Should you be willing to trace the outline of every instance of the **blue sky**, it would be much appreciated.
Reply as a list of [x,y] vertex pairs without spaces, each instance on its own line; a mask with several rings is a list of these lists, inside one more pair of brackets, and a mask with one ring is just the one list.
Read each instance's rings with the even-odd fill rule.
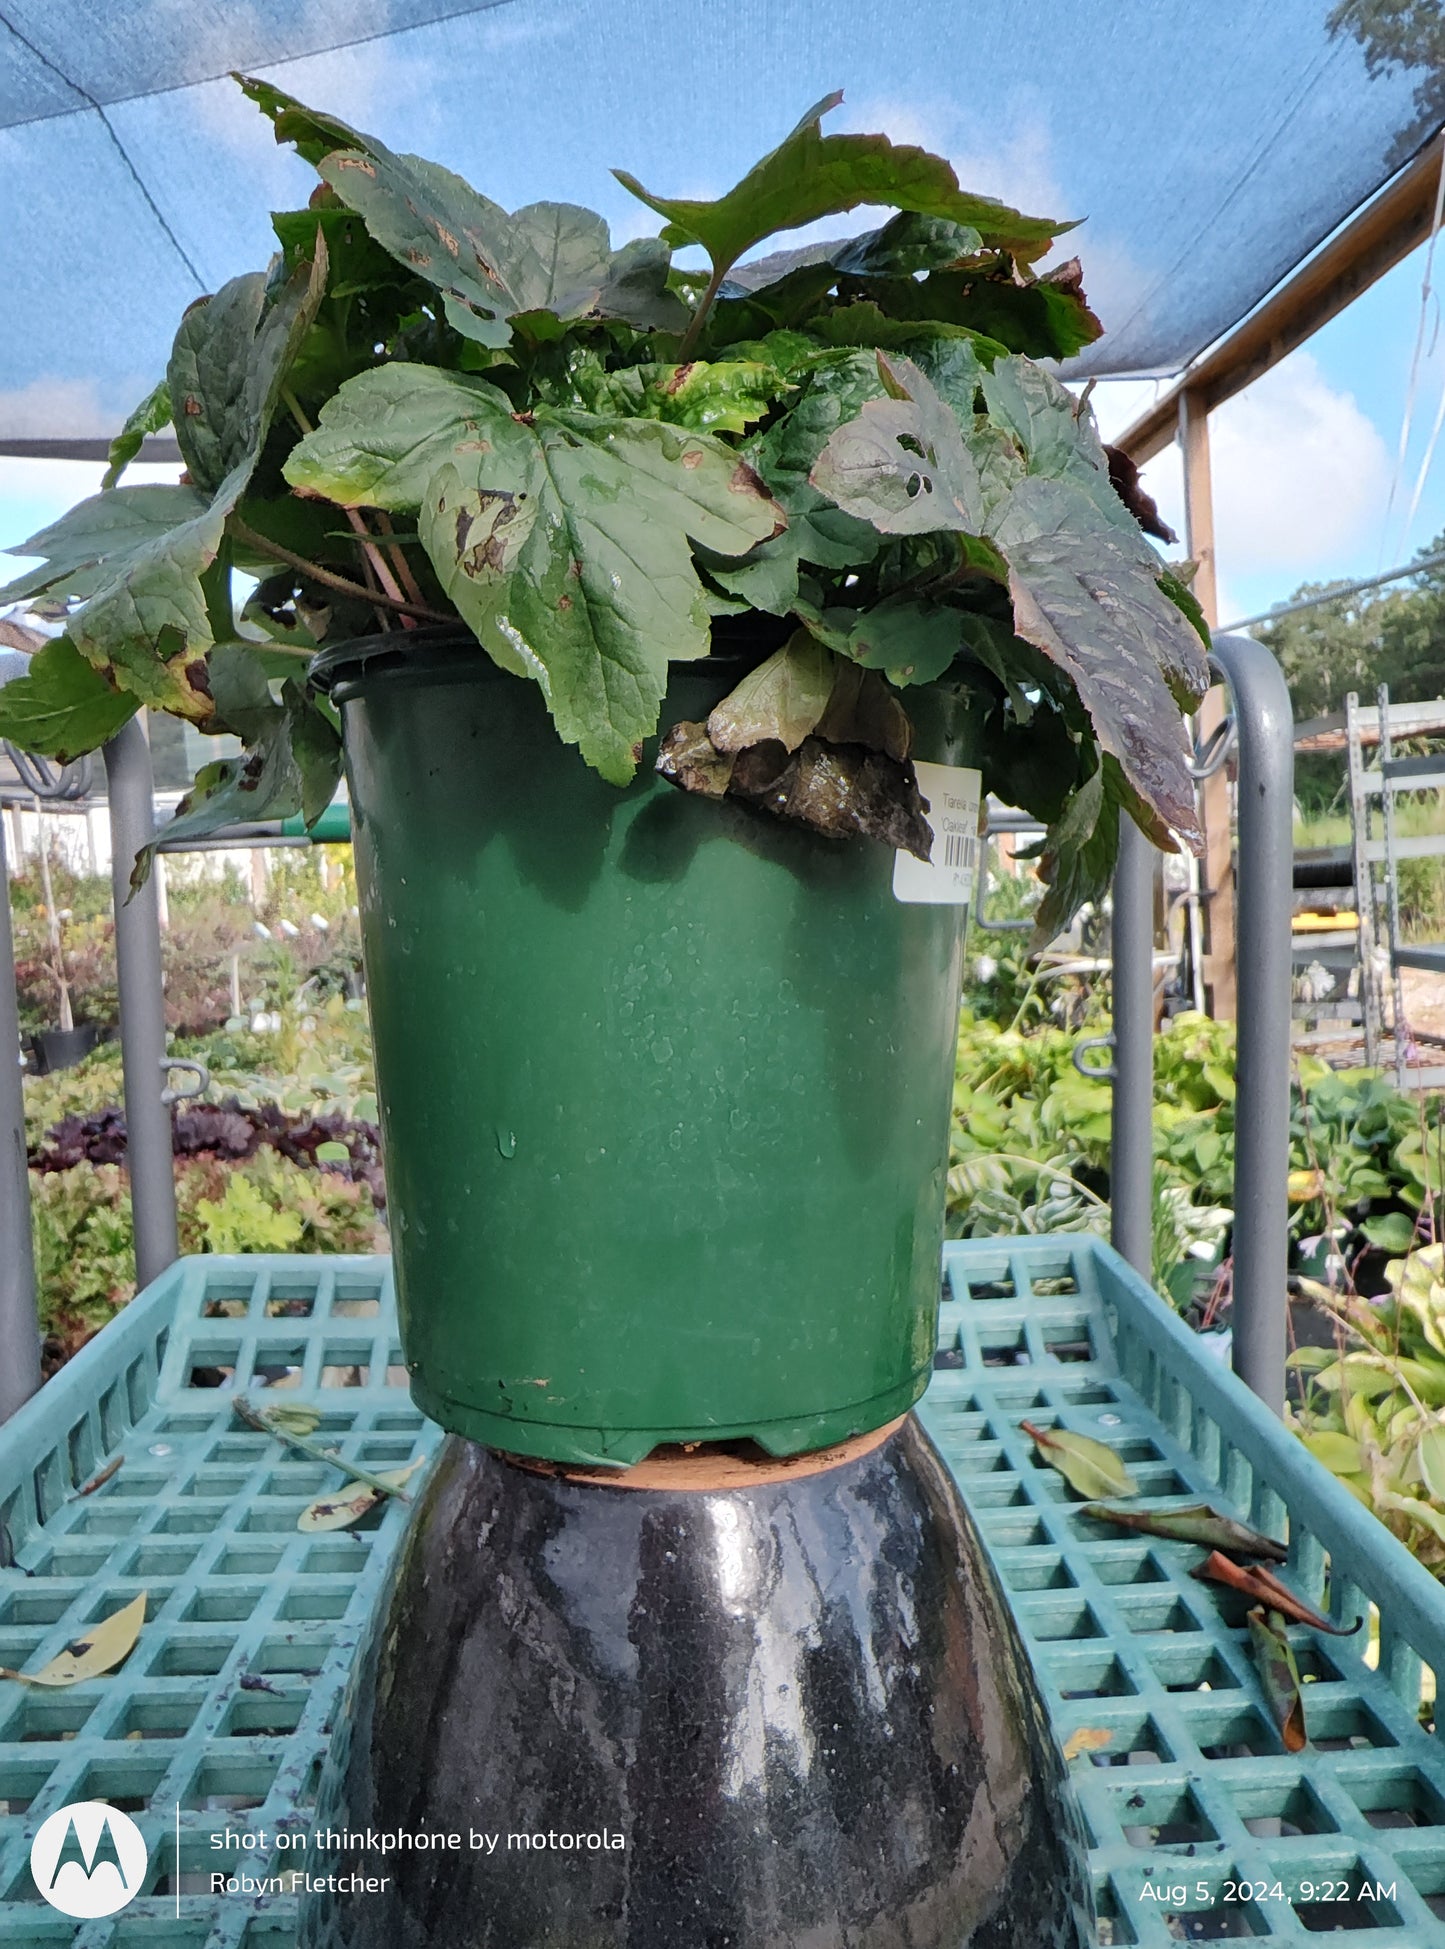
[[[1425,328],[1403,465],[1399,464],[1399,445],[1422,306],[1426,249],[1423,245],[1267,376],[1218,410],[1210,423],[1222,622],[1227,623],[1287,598],[1302,582],[1367,576],[1403,562],[1445,530],[1445,427],[1440,434],[1412,519],[1409,512],[1445,390],[1445,320],[1434,292],[1424,306]],[[1097,387],[1094,399],[1105,435],[1121,430],[1156,390],[1149,383]],[[1182,473],[1177,446],[1150,464],[1145,478],[1168,518],[1182,533]],[[1444,239],[1434,255],[1432,285],[1445,288]]]

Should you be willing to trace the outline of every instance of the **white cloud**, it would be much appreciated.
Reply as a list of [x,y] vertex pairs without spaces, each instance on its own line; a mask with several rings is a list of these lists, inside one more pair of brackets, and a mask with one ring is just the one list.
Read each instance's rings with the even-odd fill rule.
[[1290,575],[1327,574],[1371,530],[1389,487],[1390,460],[1385,440],[1351,393],[1331,388],[1312,354],[1298,351],[1222,408],[1211,419],[1211,446],[1217,541],[1222,568],[1239,575],[1276,570]]
[[42,376],[19,388],[0,392],[0,434],[8,438],[57,438],[110,437],[146,388],[138,382],[126,405],[118,410],[113,400],[103,396],[95,378],[76,379]]
[[[1338,575],[1372,536],[1390,484],[1391,457],[1384,437],[1350,392],[1330,386],[1313,354],[1298,350],[1210,416],[1211,471],[1221,620],[1228,621],[1246,606],[1232,596],[1232,585],[1267,576],[1282,595],[1304,581]],[[1156,382],[1103,382],[1094,391],[1093,402],[1104,438],[1116,438],[1159,394]],[[1151,462],[1142,475],[1165,520],[1184,533],[1182,459],[1175,445]]]

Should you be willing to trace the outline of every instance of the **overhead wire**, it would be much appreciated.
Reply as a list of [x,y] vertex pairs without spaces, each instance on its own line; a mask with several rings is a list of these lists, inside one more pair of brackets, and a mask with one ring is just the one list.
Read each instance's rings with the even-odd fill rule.
[[1371,576],[1331,586],[1323,591],[1220,626],[1217,634],[1226,634],[1262,623],[1269,623],[1305,610],[1343,599],[1357,593],[1420,574],[1445,565],[1445,552],[1420,558],[1408,564]]
[[[423,18],[396,23],[391,20],[372,31],[346,33],[337,39],[325,38],[289,52],[265,53],[259,50],[242,58],[150,86],[133,87],[109,96],[108,105],[115,106],[175,93],[225,79],[238,64],[264,71],[401,36],[519,3],[519,0],[459,0],[459,5],[441,6]],[[28,41],[8,20],[0,19],[59,78],[81,96],[86,107],[100,109],[101,105]],[[9,129],[85,111],[59,109],[37,114],[16,114],[0,125]]]
[[205,280],[175,233],[99,101],[69,75],[4,14],[0,12],[0,25],[91,109],[96,115],[157,224],[201,292],[208,288]]

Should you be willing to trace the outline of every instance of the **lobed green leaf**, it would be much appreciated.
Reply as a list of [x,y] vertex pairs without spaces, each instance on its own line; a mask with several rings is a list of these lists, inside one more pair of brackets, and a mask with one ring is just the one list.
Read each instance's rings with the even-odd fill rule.
[[67,639],[59,637],[34,654],[25,673],[0,687],[0,736],[25,750],[68,762],[99,747],[128,721],[139,707],[139,699],[110,685]]
[[708,253],[717,274],[724,274],[765,237],[865,205],[877,205],[970,227],[987,248],[1007,251],[1025,263],[1043,255],[1066,224],[1026,217],[995,200],[961,191],[954,170],[945,160],[912,145],[895,145],[884,135],[822,135],[822,116],[842,102],[841,92],[820,100],[781,144],[754,166],[724,197],[709,201],[656,196],[625,170],[613,171],[623,186],[667,220],[663,235],[671,245],[700,244]]

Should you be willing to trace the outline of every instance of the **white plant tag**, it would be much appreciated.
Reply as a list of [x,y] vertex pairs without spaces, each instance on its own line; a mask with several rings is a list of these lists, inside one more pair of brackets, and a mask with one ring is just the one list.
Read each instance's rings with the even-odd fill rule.
[[927,818],[934,835],[930,859],[926,862],[901,849],[895,852],[893,891],[896,900],[907,903],[967,905],[972,899],[976,872],[981,774],[976,770],[918,761],[914,762],[921,794],[928,802]]

